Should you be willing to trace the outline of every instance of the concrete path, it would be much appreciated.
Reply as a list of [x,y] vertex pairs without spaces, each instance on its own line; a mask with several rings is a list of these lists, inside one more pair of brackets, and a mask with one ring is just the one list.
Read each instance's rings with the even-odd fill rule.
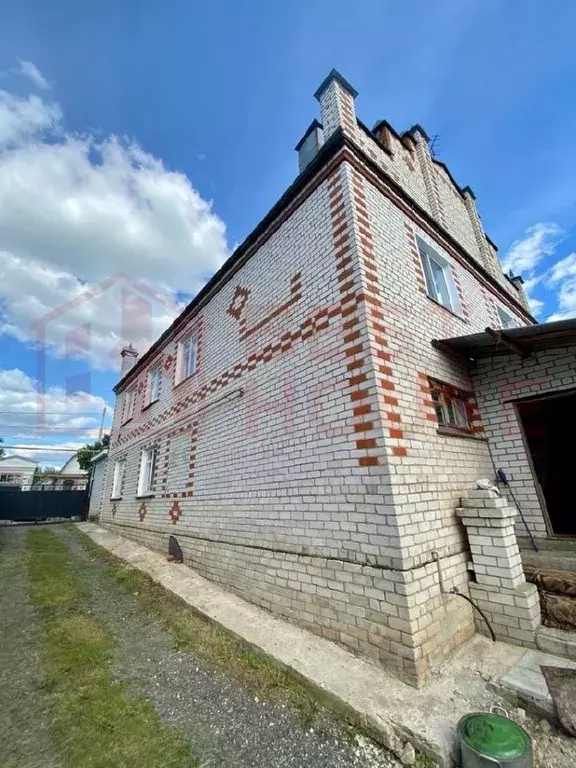
[[556,656],[537,651],[527,650],[522,655],[515,665],[501,678],[500,684],[519,696],[521,703],[529,707],[533,705],[540,714],[545,713],[551,720],[556,720],[556,711],[545,679],[540,666],[556,666],[566,668],[576,669],[576,663]]
[[362,725],[380,742],[400,756],[408,741],[438,762],[442,768],[451,768],[458,760],[456,729],[459,718],[472,711],[485,711],[503,702],[488,684],[496,681],[524,655],[524,649],[490,641],[479,635],[457,651],[445,666],[432,675],[427,687],[417,690],[401,682],[371,662],[354,656],[341,647],[274,616],[215,585],[185,566],[167,562],[166,557],[91,523],[82,523],[78,526],[98,544],[146,574],[197,610],[305,679],[332,706],[343,712],[351,721]]

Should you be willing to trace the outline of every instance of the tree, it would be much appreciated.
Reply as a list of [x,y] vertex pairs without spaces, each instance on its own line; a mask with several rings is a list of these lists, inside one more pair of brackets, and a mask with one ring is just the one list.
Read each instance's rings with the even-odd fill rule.
[[[5,449],[0,445],[0,459],[5,453]],[[2,438],[0,438],[0,444],[2,443],[4,442]]]
[[51,479],[59,472],[55,467],[49,466],[41,468],[37,465],[34,472],[33,478],[32,485],[34,485],[40,481]]
[[91,459],[101,451],[109,446],[110,435],[104,435],[101,440],[98,440],[91,444],[87,444],[76,453],[80,468],[84,471],[90,471],[91,467]]

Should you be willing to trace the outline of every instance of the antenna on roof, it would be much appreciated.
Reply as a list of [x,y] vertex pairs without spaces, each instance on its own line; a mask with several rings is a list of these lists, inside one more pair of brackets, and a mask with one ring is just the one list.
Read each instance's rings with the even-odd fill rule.
[[430,152],[433,157],[436,157],[439,144],[441,140],[441,134],[437,134],[432,137],[430,143]]

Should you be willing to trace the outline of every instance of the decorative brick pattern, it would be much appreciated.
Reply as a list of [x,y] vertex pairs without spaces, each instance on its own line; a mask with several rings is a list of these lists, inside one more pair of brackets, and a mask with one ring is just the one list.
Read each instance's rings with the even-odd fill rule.
[[[222,281],[187,309],[152,352],[123,379],[118,392],[135,386],[144,394],[150,368],[162,365],[160,400],[144,408],[140,397],[132,422],[122,425],[119,404],[115,412],[101,519],[130,536],[162,551],[175,525],[188,564],[250,600],[387,665],[413,685],[422,685],[430,668],[475,631],[471,606],[440,591],[437,552],[444,585],[468,590],[468,546],[454,509],[464,489],[493,470],[485,440],[438,434],[427,382],[429,376],[467,392],[470,418],[480,438],[481,422],[467,365],[433,348],[431,340],[484,330],[490,319],[482,292],[487,292],[524,323],[528,316],[513,303],[514,289],[503,276],[493,283],[481,269],[478,252],[466,254],[472,226],[466,209],[446,196],[458,190],[434,160],[420,161],[414,139],[387,130],[382,146],[356,120],[353,94],[336,79],[319,96],[326,139],[334,138],[331,159],[308,170],[242,248]],[[415,235],[432,245],[452,266],[462,306],[460,317],[428,298]],[[175,386],[178,340],[194,329],[200,335],[196,373]],[[140,453],[149,444],[157,446],[154,498],[136,499]],[[123,500],[109,503],[114,459],[122,455],[127,461]]]
[[178,501],[174,501],[170,509],[169,517],[173,525],[176,525],[180,519],[182,513],[180,505]]

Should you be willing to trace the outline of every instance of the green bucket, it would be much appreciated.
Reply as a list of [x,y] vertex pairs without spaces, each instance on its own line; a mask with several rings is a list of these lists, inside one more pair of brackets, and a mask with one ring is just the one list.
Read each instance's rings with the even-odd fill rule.
[[532,746],[530,736],[519,726],[507,717],[492,713],[472,713],[463,717],[458,724],[458,732],[461,750],[462,768],[493,768],[498,765],[504,768],[533,768]]

